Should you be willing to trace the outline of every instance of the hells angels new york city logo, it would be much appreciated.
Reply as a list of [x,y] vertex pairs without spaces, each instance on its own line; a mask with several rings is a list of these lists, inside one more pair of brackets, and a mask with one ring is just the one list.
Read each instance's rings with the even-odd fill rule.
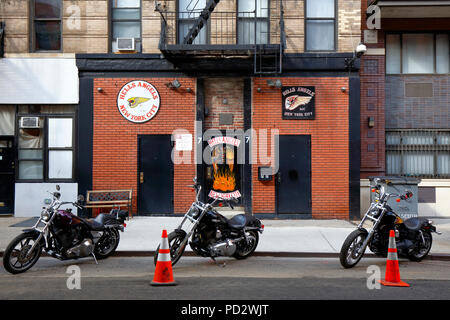
[[293,86],[288,87],[282,87],[282,119],[314,119],[315,115],[315,87],[311,86],[305,87]]

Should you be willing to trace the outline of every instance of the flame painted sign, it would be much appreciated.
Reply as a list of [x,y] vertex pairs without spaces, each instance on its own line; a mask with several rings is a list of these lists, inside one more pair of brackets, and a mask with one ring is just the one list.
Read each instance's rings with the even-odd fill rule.
[[153,118],[159,110],[160,102],[160,96],[154,86],[147,82],[142,80],[135,80],[124,85],[119,92],[117,98],[117,104],[119,111],[124,118],[135,123],[143,123]]
[[282,87],[282,119],[314,119],[315,115],[315,87],[305,87],[292,86],[288,87]]
[[235,148],[239,148],[241,141],[233,137],[226,137],[220,136],[208,140],[208,144],[211,149],[211,154],[213,177],[212,189],[209,193],[208,196],[215,199],[220,198],[224,199],[237,198],[242,197],[238,189],[237,172],[238,168],[235,164],[236,159],[235,154]]

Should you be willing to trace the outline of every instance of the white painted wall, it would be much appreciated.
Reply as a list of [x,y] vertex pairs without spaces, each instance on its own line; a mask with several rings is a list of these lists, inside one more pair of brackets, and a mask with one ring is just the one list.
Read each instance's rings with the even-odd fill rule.
[[20,56],[8,57],[0,59],[0,94],[0,104],[77,104],[79,101],[79,86],[78,71],[74,55],[64,55],[56,57],[50,56],[36,57]]
[[[74,202],[77,200],[78,192],[78,183],[15,183],[15,210],[14,217],[35,217],[40,215],[42,208],[47,206],[45,203],[45,199],[52,199],[52,195],[47,192],[48,191],[52,192],[56,191],[56,184],[60,185],[61,201],[67,201]],[[63,206],[60,208],[66,208],[71,207],[74,214],[78,214],[76,208],[72,206]]]
[[[450,179],[422,179],[421,184],[420,182],[419,187],[436,187],[436,203],[418,203],[418,212],[419,216],[433,217],[450,218]],[[361,206],[360,210],[361,216],[366,212],[370,204],[370,189],[369,185],[370,183],[368,179],[360,179],[360,196]]]

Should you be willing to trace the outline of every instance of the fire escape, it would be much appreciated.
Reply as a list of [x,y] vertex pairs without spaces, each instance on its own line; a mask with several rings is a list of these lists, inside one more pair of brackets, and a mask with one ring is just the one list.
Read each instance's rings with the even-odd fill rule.
[[[233,11],[220,9],[227,7],[225,1],[215,0],[190,0],[186,7],[175,11],[171,11],[161,4],[156,4],[156,9],[161,15],[161,33],[159,47],[164,56],[175,64],[180,61],[193,61],[200,58],[215,59],[244,59],[251,61],[253,74],[257,75],[282,73],[282,61],[285,44],[285,38],[282,0],[263,1],[259,0],[248,0],[243,7]],[[266,3],[267,7],[262,6]]]

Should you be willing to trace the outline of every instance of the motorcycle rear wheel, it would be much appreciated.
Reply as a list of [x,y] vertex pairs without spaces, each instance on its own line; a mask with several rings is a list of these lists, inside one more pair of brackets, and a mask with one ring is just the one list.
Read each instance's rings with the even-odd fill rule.
[[115,229],[110,229],[112,230],[105,231],[105,233],[103,236],[96,245],[94,251],[96,258],[100,260],[105,259],[112,255],[116,250],[119,244],[120,239],[120,235],[118,231]]
[[34,251],[27,256],[26,254],[35,242],[37,237],[35,234],[22,233],[12,240],[6,249],[3,256],[3,263],[5,270],[13,274],[23,273],[31,268],[38,260],[40,256],[42,251],[42,247],[38,242],[36,245]]
[[415,250],[407,254],[409,260],[412,261],[418,262],[425,258],[428,254],[431,249],[432,245],[432,236],[430,232],[428,231],[422,231],[425,242],[424,246],[422,242],[421,236],[418,236],[418,240],[420,244],[418,250]]
[[248,257],[255,251],[259,241],[259,237],[258,232],[254,231],[248,231],[247,233],[247,237],[249,237],[249,243],[240,249],[239,245],[233,256],[235,258],[239,260],[244,259]]
[[365,229],[357,229],[348,235],[342,246],[340,253],[340,261],[341,265],[345,268],[351,268],[355,266],[360,260],[364,254],[365,250],[360,250],[362,245],[366,238],[368,234]]
[[[179,248],[186,235],[186,233],[173,231],[173,232],[169,233],[168,235],[168,239],[170,251],[171,261],[173,266],[177,263],[183,254],[185,250],[186,246],[186,243],[183,248]],[[158,245],[154,255],[154,264],[156,265],[159,253],[160,245]]]

